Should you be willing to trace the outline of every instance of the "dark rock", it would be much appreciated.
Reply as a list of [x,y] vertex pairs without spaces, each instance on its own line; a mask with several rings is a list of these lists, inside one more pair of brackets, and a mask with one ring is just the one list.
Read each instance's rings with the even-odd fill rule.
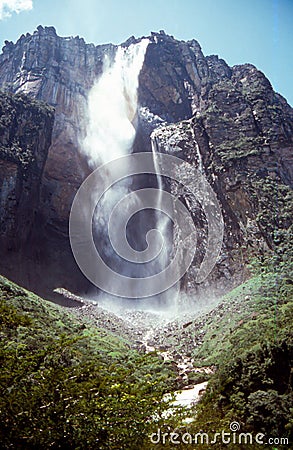
[[0,92],[0,234],[1,256],[0,265],[2,274],[9,276],[13,275],[14,279],[21,280],[26,268],[19,264],[15,264],[15,260],[22,261],[29,257],[33,262],[37,271],[38,254],[34,245],[40,207],[40,196],[42,176],[50,144],[54,118],[54,112],[52,108],[40,102],[30,99],[23,95],[4,94]]
[[191,321],[189,322],[188,322],[182,325],[183,330],[184,329],[191,325],[193,322]]

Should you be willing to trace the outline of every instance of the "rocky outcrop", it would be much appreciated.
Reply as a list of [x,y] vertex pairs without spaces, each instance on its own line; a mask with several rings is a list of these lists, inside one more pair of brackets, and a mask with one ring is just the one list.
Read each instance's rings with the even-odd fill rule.
[[[169,152],[190,161],[202,170],[215,191],[222,206],[225,223],[225,240],[220,260],[208,283],[212,280],[220,287],[219,280],[230,280],[231,284],[238,282],[237,274],[242,274],[251,249],[273,247],[273,229],[290,226],[288,218],[281,223],[276,214],[267,213],[282,205],[286,217],[288,188],[292,183],[292,109],[282,97],[274,92],[267,78],[251,64],[231,67],[216,56],[204,56],[197,41],[182,42],[162,32],[151,34],[144,64],[140,74],[138,127],[134,151],[150,151],[150,134],[156,129],[156,142],[161,151]],[[90,171],[80,151],[80,142],[85,130],[87,93],[101,72],[105,54],[111,59],[115,53],[115,46],[86,44],[80,37],[60,38],[52,27],[39,27],[32,35],[23,36],[14,44],[7,41],[0,59],[0,83],[3,89],[15,92],[23,92],[32,97],[43,100],[55,107],[55,121],[51,144],[41,180],[38,232],[41,245],[41,266],[34,283],[28,282],[30,288],[40,291],[39,277],[46,272],[46,293],[59,286],[78,291],[86,287],[86,283],[76,266],[71,253],[68,237],[68,218],[73,197],[81,182]],[[200,243],[195,264],[201,260],[205,250],[205,219],[195,206],[192,213],[200,231]],[[182,284],[188,288],[194,288],[194,269],[192,268]],[[121,45],[128,46],[138,41],[133,37]],[[185,203],[190,205],[190,199],[182,192]]]

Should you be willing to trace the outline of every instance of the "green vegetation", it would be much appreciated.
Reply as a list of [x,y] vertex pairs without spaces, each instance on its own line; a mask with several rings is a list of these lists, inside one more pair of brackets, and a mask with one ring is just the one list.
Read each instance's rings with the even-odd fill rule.
[[[291,365],[293,354],[291,326],[293,313],[292,302],[293,266],[280,260],[272,273],[275,255],[263,259],[262,263],[254,263],[255,276],[225,296],[221,303],[205,320],[203,343],[194,349],[193,355],[196,365],[217,365],[217,371],[210,379],[207,392],[198,406],[192,423],[183,426],[182,416],[175,415],[168,420],[161,415],[169,404],[162,402],[163,394],[175,388],[174,373],[155,354],[141,355],[131,349],[128,342],[92,325],[80,321],[68,311],[41,299],[0,277],[1,336],[0,351],[1,368],[0,383],[0,434],[1,448],[36,449],[42,447],[56,449],[170,449],[175,447],[169,442],[152,445],[148,436],[159,428],[164,432],[176,429],[181,435],[185,432],[195,434],[202,430],[212,436],[214,432],[229,431],[229,425],[233,420],[240,423],[242,432],[263,433],[267,436],[292,438],[292,382]],[[246,448],[246,446],[229,444],[228,449]],[[195,382],[203,382],[202,374],[195,374]],[[218,442],[211,447],[216,449],[227,448]],[[175,448],[193,448],[184,443]],[[253,448],[273,448],[254,444]],[[210,448],[202,443],[202,448]]]
[[292,261],[293,252],[292,237],[292,225],[293,193],[289,186],[276,182],[269,177],[262,179],[258,179],[255,177],[251,177],[250,182],[249,191],[251,195],[258,207],[259,212],[256,219],[260,229],[264,230],[269,239],[270,246],[274,251],[272,258],[267,258],[261,262],[263,267],[269,267],[273,272],[280,262]]
[[[197,334],[201,335],[201,344],[195,346],[192,355],[196,366],[217,366],[217,371],[210,377],[207,391],[194,412],[194,421],[189,425],[177,428],[181,434],[187,432],[193,435],[202,430],[211,437],[216,432],[230,432],[230,422],[237,421],[240,425],[240,433],[265,434],[264,443],[269,438],[286,438],[292,446],[293,432],[293,383],[292,376],[293,342],[292,328],[293,318],[293,253],[291,216],[292,212],[292,193],[287,186],[274,184],[270,178],[249,180],[254,183],[255,200],[259,213],[257,218],[272,249],[266,252],[262,251],[251,260],[251,278],[223,297],[220,304],[211,312],[195,321],[193,327],[187,327],[186,332],[190,333],[190,340],[195,340]],[[223,449],[247,449],[247,445],[238,443],[226,445],[219,440],[211,446],[203,444],[198,448]],[[249,448],[286,449],[289,445],[259,445],[254,442]],[[182,444],[175,448],[190,448]]]
[[[194,412],[194,421],[190,424],[182,426],[182,416],[175,415],[168,420],[161,415],[168,405],[162,402],[163,394],[176,388],[175,375],[170,366],[162,362],[155,354],[141,355],[130,348],[130,343],[104,330],[79,320],[68,311],[43,300],[0,277],[0,365],[0,436],[1,448],[37,449],[42,446],[46,449],[120,449],[130,450],[173,449],[172,443],[150,445],[149,435],[159,428],[164,432],[176,429],[181,433],[187,432],[194,434],[202,430],[212,436],[214,432],[229,431],[229,424],[233,421],[239,422],[242,432],[263,433],[268,437],[280,437],[292,440],[292,372],[293,344],[292,331],[293,307],[292,296],[293,292],[292,235],[291,214],[293,203],[291,189],[267,177],[250,176],[243,186],[249,195],[258,214],[256,220],[270,247],[266,254],[263,249],[251,262],[251,279],[224,296],[220,304],[203,318],[199,318],[198,326],[185,328],[183,333],[191,333],[190,342],[201,342],[193,348],[192,355],[196,366],[217,366],[216,374],[209,376],[208,391]],[[248,446],[236,444],[225,445],[213,444],[212,449],[244,449]],[[197,384],[207,379],[206,374],[196,373],[189,380]],[[255,444],[250,448],[261,449],[275,447]],[[193,446],[180,444],[175,447],[185,449]],[[198,448],[211,448],[203,444]]]
[[[293,263],[288,261],[289,251],[281,251],[281,245],[274,254],[262,258],[261,262],[254,262],[254,270],[257,275],[225,296],[220,307],[221,314],[216,314],[215,319],[205,324],[206,330],[203,344],[194,354],[196,361],[202,364],[217,364],[218,370],[210,381],[207,393],[198,407],[198,414],[190,429],[203,429],[209,432],[229,430],[229,424],[235,420],[240,423],[242,432],[263,433],[268,437],[287,437],[291,443],[293,437],[292,406],[293,397],[292,372],[293,348],[292,326],[293,318]],[[255,444],[255,448],[273,448],[261,446]],[[242,448],[232,445],[228,448]],[[219,445],[212,448],[223,448]]]
[[222,162],[225,163],[247,157],[247,156],[260,155],[262,152],[262,146],[261,148],[262,140],[259,138],[251,138],[244,136],[238,136],[236,140],[231,140],[222,144],[218,145],[216,151]]
[[[251,433],[253,437],[262,432],[265,436],[264,443],[269,438],[286,438],[292,443],[293,434],[292,407],[293,395],[292,376],[293,342],[292,330],[293,312],[292,290],[293,284],[293,265],[279,263],[272,272],[272,265],[277,262],[272,255],[263,259],[262,263],[254,261],[255,276],[223,297],[218,307],[206,316],[204,326],[201,317],[199,320],[203,343],[195,348],[193,354],[195,366],[217,365],[217,371],[210,377],[207,391],[194,411],[194,421],[187,425],[178,424],[177,432],[181,435],[180,442],[184,432],[193,436],[201,432],[207,433],[211,441],[215,433],[230,432],[230,423],[237,421],[240,425],[240,433]],[[200,444],[197,448],[216,449],[228,448],[233,450],[250,448],[257,449],[286,449],[289,445],[258,445],[255,441],[248,447],[245,443],[225,444],[220,439],[212,445]],[[176,448],[182,449],[195,447],[180,443]],[[157,446],[153,448],[174,448],[169,441],[165,446]],[[162,432],[168,432],[168,427],[164,427]],[[189,332],[194,333],[191,326]]]
[[158,426],[162,423],[161,414],[169,404],[161,402],[163,394],[172,387],[174,375],[170,368],[153,354],[143,356],[130,349],[128,343],[101,329],[79,322],[71,313],[28,292],[1,277],[0,282],[1,337],[0,348],[0,436],[1,448],[37,449],[41,448],[50,449],[138,449],[148,448],[148,435],[153,429],[153,417],[156,416]]

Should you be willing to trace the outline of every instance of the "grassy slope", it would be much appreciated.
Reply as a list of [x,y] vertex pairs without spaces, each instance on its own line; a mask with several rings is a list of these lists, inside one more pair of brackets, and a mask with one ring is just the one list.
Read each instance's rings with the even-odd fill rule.
[[204,333],[203,344],[194,350],[195,364],[202,365],[209,365],[213,364],[218,365],[221,361],[230,359],[237,356],[246,351],[258,347],[261,341],[276,342],[280,341],[290,335],[290,324],[292,324],[293,312],[293,303],[290,301],[283,302],[283,298],[274,296],[275,284],[275,275],[270,273],[263,275],[255,276],[223,297],[221,304],[208,316],[203,328]]
[[[200,329],[202,344],[195,347],[193,353],[197,365],[216,365],[219,369],[210,381],[210,388],[199,409],[199,415],[189,429],[193,433],[201,429],[207,432],[229,430],[229,422],[236,419],[241,423],[243,431],[267,432],[268,428],[279,436],[291,435],[288,414],[291,395],[289,369],[292,356],[292,286],[289,278],[276,278],[276,274],[265,273],[254,277],[225,296],[219,306],[206,316],[205,320],[200,319],[200,327],[188,327],[185,331],[194,334]],[[2,308],[2,337],[8,338],[7,347],[16,351],[18,363],[29,352],[36,354],[45,348],[47,355],[52,353],[51,361],[64,351],[63,360],[58,357],[58,366],[63,365],[65,371],[73,365],[87,364],[88,359],[99,365],[99,371],[103,373],[104,368],[111,372],[118,367],[117,372],[126,368],[127,374],[109,376],[106,381],[117,389],[118,402],[110,406],[111,414],[107,421],[111,423],[113,410],[121,408],[121,396],[125,395],[131,408],[124,412],[126,427],[128,414],[135,423],[135,406],[142,401],[148,403],[148,395],[154,405],[166,387],[171,387],[173,380],[168,369],[153,356],[145,362],[129,348],[128,342],[92,325],[81,322],[67,310],[48,302],[0,277],[0,304]],[[129,437],[130,441],[124,437],[121,441],[106,443],[112,448],[136,448],[135,436]],[[122,380],[134,388],[122,393],[119,388]],[[136,431],[141,436],[144,425],[141,415]],[[89,434],[88,448],[95,448],[91,443],[92,433],[85,428],[83,435]],[[1,388],[11,388],[4,375]],[[78,448],[75,437],[71,448]],[[143,391],[148,382],[151,387],[149,391]],[[146,444],[140,442],[141,448],[151,448]],[[19,448],[27,448],[22,440]],[[81,413],[73,410],[73,417]],[[81,385],[73,396],[80,393]],[[105,391],[105,398],[109,398],[109,392]],[[14,380],[20,375],[16,370]],[[65,352],[69,346],[69,357]],[[30,377],[36,370],[31,369]],[[38,434],[36,443],[41,441]],[[14,421],[12,429],[18,425]],[[141,385],[136,383],[141,378]],[[223,448],[219,445],[212,448]],[[155,390],[158,394],[155,400]]]
[[[223,297],[220,304],[208,314],[200,317],[184,331],[184,340],[196,342],[193,349],[194,364],[198,366],[215,365],[218,371],[210,378],[208,389],[195,411],[195,420],[185,428],[179,427],[179,432],[188,432],[193,436],[200,431],[207,433],[212,441],[215,432],[230,432],[229,424],[236,420],[240,425],[240,432],[251,432],[254,436],[258,433],[265,433],[264,443],[270,437],[288,438],[291,445],[293,428],[292,413],[292,380],[293,341],[292,330],[293,309],[292,280],[288,269],[287,274],[265,271],[261,274],[252,278]],[[247,444],[231,443],[229,445],[221,443],[219,438],[217,443],[212,445],[198,444],[199,448],[217,450],[227,448],[232,450],[248,448]],[[254,441],[249,447],[255,449],[280,449],[291,448],[290,445],[259,445]],[[180,449],[195,448],[191,445],[182,444],[175,447]],[[163,448],[173,448],[169,441]],[[196,340],[196,335],[200,335],[200,341]],[[181,343],[177,343],[179,349]]]
[[52,340],[59,339],[61,335],[67,334],[74,338],[78,339],[80,348],[83,349],[83,341],[86,340],[86,345],[87,351],[94,355],[98,353],[102,356],[111,355],[113,351],[122,355],[129,351],[129,345],[126,341],[102,329],[97,328],[89,323],[86,325],[80,321],[68,310],[43,299],[32,293],[18,286],[0,275],[0,302],[8,306],[12,306],[18,313],[28,318],[32,321],[28,327],[18,326],[15,332],[14,338],[20,341],[25,345],[30,345],[38,347],[43,342],[48,342]]

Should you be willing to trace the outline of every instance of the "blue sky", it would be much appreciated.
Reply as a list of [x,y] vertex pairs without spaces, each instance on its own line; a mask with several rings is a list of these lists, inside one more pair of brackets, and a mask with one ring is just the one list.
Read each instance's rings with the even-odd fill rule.
[[286,97],[289,103],[293,106],[293,60],[292,56],[293,40],[293,0],[123,0],[0,0],[0,45],[7,39],[15,42],[22,33],[33,32],[39,24],[55,26],[58,34],[62,36],[80,35],[88,42],[98,44],[111,42],[117,44],[122,42],[132,35],[138,37],[162,29],[176,38],[185,40],[195,38],[201,44],[204,54],[217,54],[231,65],[249,62],[254,64],[267,75],[276,90]]

